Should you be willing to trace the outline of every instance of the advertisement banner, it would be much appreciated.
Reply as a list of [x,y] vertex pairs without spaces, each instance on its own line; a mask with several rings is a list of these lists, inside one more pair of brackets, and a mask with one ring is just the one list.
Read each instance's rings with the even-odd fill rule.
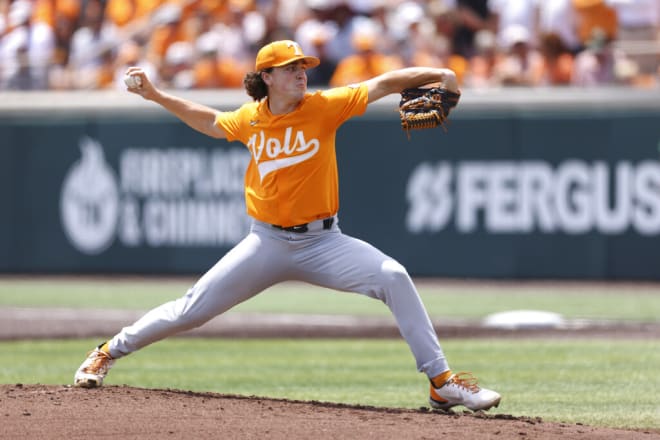
[[[409,140],[389,113],[375,110],[348,122],[338,131],[337,142],[340,182],[340,227],[344,232],[370,242],[405,265],[413,276],[532,279],[629,279],[660,280],[660,179],[658,109],[633,110],[616,115],[596,109],[589,111],[530,110],[481,112],[468,110],[454,112],[446,133],[439,129],[412,132]],[[243,197],[243,175],[251,154],[243,145],[205,137],[167,115],[141,117],[136,113],[121,117],[89,115],[0,118],[0,203],[0,273],[63,273],[198,274],[206,270],[248,233],[250,224]],[[292,131],[291,142],[308,143]]]
[[[13,126],[13,139],[33,138],[30,142],[17,142],[14,148],[2,147],[2,151],[14,151],[14,190],[10,196],[14,233],[3,237],[8,252],[4,259],[5,270],[37,272],[83,272],[176,273],[197,272],[211,265],[246,234],[250,228],[243,198],[243,175],[250,155],[245,148],[197,135],[188,128],[178,123],[132,123],[120,121],[94,124],[59,121],[57,126]],[[56,140],[55,146],[47,139]]]

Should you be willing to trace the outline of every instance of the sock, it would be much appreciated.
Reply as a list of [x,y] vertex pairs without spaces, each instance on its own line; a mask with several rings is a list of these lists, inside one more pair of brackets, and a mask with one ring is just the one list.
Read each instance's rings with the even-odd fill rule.
[[110,355],[109,346],[108,342],[104,342],[98,349]]
[[434,377],[430,379],[432,384],[433,384],[434,388],[439,388],[443,386],[452,375],[453,374],[451,370],[447,370],[439,375]]

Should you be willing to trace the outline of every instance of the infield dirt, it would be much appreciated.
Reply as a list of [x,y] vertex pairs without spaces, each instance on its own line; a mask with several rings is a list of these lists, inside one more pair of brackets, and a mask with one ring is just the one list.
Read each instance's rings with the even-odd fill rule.
[[283,440],[306,439],[389,439],[396,440],[445,438],[450,439],[605,439],[660,439],[660,433],[589,427],[577,424],[551,423],[535,418],[463,412],[436,412],[424,407],[417,410],[353,406],[318,402],[307,402],[170,390],[151,390],[128,387],[108,386],[97,389],[82,389],[65,386],[25,385],[0,385],[0,438],[15,439],[71,439],[106,438],[129,439],[262,439]]
[[[0,386],[0,439],[51,439],[106,438],[150,440],[155,439],[267,439],[271,440],[324,439],[377,439],[381,440],[446,439],[587,439],[616,440],[629,439],[660,440],[659,431],[634,431],[549,422],[533,417],[514,417],[501,414],[475,413],[458,411],[446,413],[423,408],[417,410],[356,406],[319,402],[288,401],[251,396],[239,396],[171,390],[142,389],[125,386],[110,386],[90,390],[61,385],[12,384]],[[0,339],[13,339],[67,337],[88,337],[106,334],[135,319],[134,312],[98,313],[106,319],[99,319],[91,312],[70,314],[65,310],[0,308]],[[310,327],[302,331],[290,323],[275,321],[264,327],[246,327],[245,322],[266,322],[267,320],[239,319],[240,323],[229,321],[216,321],[188,335],[247,337],[270,335],[286,337],[288,333],[315,337],[332,336],[390,337],[397,334],[392,322],[361,320],[361,324],[339,320],[335,326]],[[609,326],[601,324],[580,329],[528,331],[504,331],[498,336],[513,337],[548,336],[559,337],[580,334],[584,336],[630,337],[655,338],[660,334],[657,325],[622,325]],[[479,336],[486,331],[463,323],[439,327],[438,332],[446,337]],[[89,320],[81,323],[81,316],[87,316]],[[494,329],[487,329],[491,337]]]

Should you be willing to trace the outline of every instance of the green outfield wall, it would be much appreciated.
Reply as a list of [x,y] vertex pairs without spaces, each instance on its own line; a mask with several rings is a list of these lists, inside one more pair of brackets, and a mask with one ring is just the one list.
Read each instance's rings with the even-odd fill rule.
[[[340,129],[337,139],[341,195],[340,226],[346,233],[365,239],[400,261],[416,276],[524,279],[660,280],[660,91],[620,90],[513,90],[499,91],[466,91],[445,132],[441,129],[412,132],[409,139],[399,128],[395,95],[371,107],[364,116],[349,121]],[[83,273],[186,274],[203,272],[244,236],[250,226],[243,202],[242,178],[250,154],[242,145],[204,137],[140,97],[115,91],[90,93],[0,94],[0,273]],[[178,95],[224,110],[235,108],[247,98],[241,91],[182,92]]]

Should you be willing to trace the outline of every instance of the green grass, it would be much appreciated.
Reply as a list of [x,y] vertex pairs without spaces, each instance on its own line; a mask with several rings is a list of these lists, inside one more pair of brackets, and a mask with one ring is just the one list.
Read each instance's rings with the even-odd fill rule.
[[[269,340],[175,339],[165,340],[119,361],[106,383],[152,388],[169,388],[308,400],[319,400],[369,405],[415,408],[426,405],[426,380],[416,372],[411,352],[402,340]],[[502,392],[504,401],[496,413],[542,417],[549,421],[660,430],[660,340],[613,339],[447,340],[442,343],[453,369],[475,371],[483,385]],[[479,319],[493,312],[515,309],[535,309],[553,311],[570,318],[596,318],[660,322],[660,285],[544,283],[434,283],[423,281],[417,285],[431,316]],[[26,278],[0,277],[0,307],[46,307],[103,308],[145,310],[182,295],[195,280],[191,278],[72,278],[44,277]],[[100,341],[94,340],[0,342],[0,383],[68,384],[86,352]],[[296,283],[287,283],[270,289],[234,309],[241,312],[341,314],[390,316],[386,306],[370,299]]]
[[[585,285],[560,283],[550,284],[484,284],[419,282],[419,291],[431,315],[478,319],[495,312],[516,309],[546,310],[562,314],[568,318],[593,318],[646,321],[660,321],[660,285]],[[184,294],[195,280],[191,278],[107,278],[0,278],[0,306],[43,307],[107,308],[146,310]],[[300,283],[286,283],[274,287],[238,306],[233,310],[244,312],[322,314],[342,314],[388,316],[389,312],[383,305],[363,296],[336,292]]]
[[[215,392],[307,400],[318,400],[380,406],[414,408],[426,406],[427,381],[417,372],[407,346],[401,340],[241,340],[172,338],[153,345],[118,361],[105,384]],[[498,390],[503,396],[502,404],[492,412],[537,417],[550,421],[628,428],[660,429],[660,401],[656,393],[660,386],[660,341],[654,340],[450,340],[442,344],[454,369],[474,371],[483,385]],[[0,342],[0,383],[67,384],[89,348],[98,342],[94,340],[40,341]]]

